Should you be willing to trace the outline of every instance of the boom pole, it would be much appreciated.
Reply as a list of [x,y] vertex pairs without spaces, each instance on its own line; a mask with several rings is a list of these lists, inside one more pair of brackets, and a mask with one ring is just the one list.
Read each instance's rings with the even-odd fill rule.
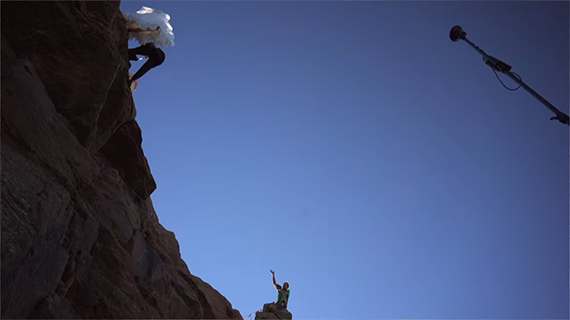
[[483,61],[494,70],[505,74],[518,84],[543,104],[556,115],[549,120],[557,120],[564,124],[570,125],[569,120],[569,116],[558,109],[534,90],[525,83],[515,73],[511,72],[511,66],[500,60],[488,54],[466,38],[466,33],[458,24],[450,30],[450,38],[454,43],[462,39],[475,49],[483,57]]

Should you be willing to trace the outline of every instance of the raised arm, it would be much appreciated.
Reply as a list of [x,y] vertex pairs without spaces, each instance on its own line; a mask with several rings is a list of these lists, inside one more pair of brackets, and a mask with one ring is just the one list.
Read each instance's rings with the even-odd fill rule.
[[128,32],[135,33],[146,33],[150,34],[158,32],[160,30],[160,26],[155,30],[153,30],[149,28],[146,29],[148,30],[142,30],[142,29],[137,27],[129,28],[128,27]]
[[270,271],[272,274],[273,285],[274,285],[277,290],[280,290],[281,288],[282,287],[278,284],[277,284],[275,276],[275,272],[274,270],[270,270]]

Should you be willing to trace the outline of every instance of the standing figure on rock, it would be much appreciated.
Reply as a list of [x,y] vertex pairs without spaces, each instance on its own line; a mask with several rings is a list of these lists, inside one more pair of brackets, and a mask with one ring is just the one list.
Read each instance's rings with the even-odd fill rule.
[[273,283],[278,292],[278,298],[276,302],[277,307],[286,309],[290,293],[289,286],[288,282],[284,282],[282,287],[276,282],[275,274],[275,270],[270,270],[272,277]]

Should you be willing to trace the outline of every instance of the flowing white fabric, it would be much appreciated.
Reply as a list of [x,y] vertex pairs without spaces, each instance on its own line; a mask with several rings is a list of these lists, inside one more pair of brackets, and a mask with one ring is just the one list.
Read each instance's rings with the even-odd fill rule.
[[131,40],[133,38],[143,45],[150,42],[154,43],[157,46],[174,46],[174,36],[173,29],[169,22],[170,16],[159,9],[155,9],[144,6],[136,13],[122,12],[131,27],[138,27],[143,30],[151,29],[152,30],[156,30],[158,26],[160,29],[158,32],[150,33],[139,33],[133,32],[129,34]]

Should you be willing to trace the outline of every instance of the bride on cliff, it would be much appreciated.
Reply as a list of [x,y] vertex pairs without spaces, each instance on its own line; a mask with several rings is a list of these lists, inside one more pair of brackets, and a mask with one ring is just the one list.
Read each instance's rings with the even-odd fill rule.
[[162,64],[165,59],[165,54],[159,46],[174,46],[174,38],[173,29],[169,22],[170,16],[160,10],[143,6],[140,10],[134,13],[123,12],[123,16],[127,19],[127,27],[129,34],[129,39],[135,39],[142,45],[128,50],[129,60],[135,61],[140,60],[137,55],[147,56],[148,60],[135,74],[129,74],[128,86],[131,88],[131,91],[135,91],[138,84],[138,79],[151,69]]

